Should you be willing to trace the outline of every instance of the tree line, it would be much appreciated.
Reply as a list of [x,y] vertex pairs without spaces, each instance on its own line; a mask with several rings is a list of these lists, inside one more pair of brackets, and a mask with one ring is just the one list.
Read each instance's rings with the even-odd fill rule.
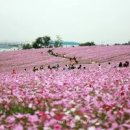
[[87,42],[79,44],[79,46],[95,46],[95,44],[92,40],[92,42]]
[[[36,48],[34,49],[41,48],[47,48],[58,47],[62,47],[64,42],[62,40],[60,37],[61,36],[56,36],[56,40],[52,40],[50,36],[42,36],[44,37],[39,37],[35,39],[35,41],[31,43],[27,43],[22,45],[22,49],[27,49]],[[79,43],[79,46],[96,46],[95,42],[92,41],[90,42]],[[130,41],[126,42],[128,43],[121,43],[123,44],[117,43],[113,44],[116,45],[130,45]],[[106,45],[109,46],[109,44]]]
[[61,36],[57,36],[56,38],[57,39],[53,41],[50,36],[42,36],[44,37],[39,37],[35,39],[35,41],[31,43],[23,44],[22,48],[24,49],[28,49],[35,48],[35,49],[40,48],[45,48],[58,47],[62,47],[63,46],[63,42],[61,38],[59,37]]
[[130,45],[130,41],[126,42],[128,43],[121,43],[123,44],[116,43],[113,45]]

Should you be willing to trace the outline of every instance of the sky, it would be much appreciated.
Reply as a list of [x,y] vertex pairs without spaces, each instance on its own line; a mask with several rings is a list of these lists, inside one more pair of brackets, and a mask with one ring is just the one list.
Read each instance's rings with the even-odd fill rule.
[[34,41],[38,37],[48,35],[54,40],[58,34],[64,41],[75,41],[80,42],[93,41],[96,43],[122,43],[130,41],[130,0],[0,0],[0,41],[6,41],[10,42],[19,41]]

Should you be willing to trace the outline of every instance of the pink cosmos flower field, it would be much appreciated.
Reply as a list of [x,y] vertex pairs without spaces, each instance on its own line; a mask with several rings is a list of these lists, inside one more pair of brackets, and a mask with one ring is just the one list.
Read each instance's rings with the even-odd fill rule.
[[[52,50],[55,52],[60,54],[64,54],[65,56],[74,57],[74,56],[78,59],[79,63],[86,67],[86,69],[81,68],[81,69],[68,70],[68,69],[63,70],[64,65],[68,63],[68,60],[64,58],[51,56],[47,52],[48,49],[28,50],[20,51],[4,52],[0,53],[0,130],[130,130],[130,67],[125,67],[119,68],[118,66],[119,62],[129,61],[130,57],[130,46],[96,46],[94,47],[85,47],[63,48],[59,48]],[[61,67],[57,70],[53,69],[51,70],[47,69],[47,65],[54,65],[58,63]],[[35,72],[31,71],[34,66],[39,67],[43,64],[44,69]],[[101,66],[97,66],[100,62]],[[112,64],[108,64],[109,61]],[[25,71],[24,69],[28,69]]]

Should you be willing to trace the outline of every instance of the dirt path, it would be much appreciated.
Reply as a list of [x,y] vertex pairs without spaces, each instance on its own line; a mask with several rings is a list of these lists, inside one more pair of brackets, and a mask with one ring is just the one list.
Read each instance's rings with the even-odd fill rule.
[[47,51],[49,55],[57,57],[62,57],[60,58],[68,59],[70,61],[68,62],[73,62],[74,64],[78,64],[79,62],[76,57],[72,57],[66,56],[63,54],[56,53],[52,50],[49,50]]

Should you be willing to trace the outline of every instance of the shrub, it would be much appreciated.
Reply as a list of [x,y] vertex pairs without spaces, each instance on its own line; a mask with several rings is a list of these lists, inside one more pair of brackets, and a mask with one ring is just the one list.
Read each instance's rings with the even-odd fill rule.
[[95,46],[95,43],[93,42],[87,42],[79,44],[79,46]]
[[24,49],[31,49],[32,47],[32,45],[28,43],[26,44],[25,44],[21,47]]
[[63,42],[61,38],[60,37],[60,36],[55,37],[58,39],[54,41],[54,47],[62,47],[63,46]]
[[41,45],[39,43],[35,42],[33,42],[32,47],[35,48],[41,48]]

